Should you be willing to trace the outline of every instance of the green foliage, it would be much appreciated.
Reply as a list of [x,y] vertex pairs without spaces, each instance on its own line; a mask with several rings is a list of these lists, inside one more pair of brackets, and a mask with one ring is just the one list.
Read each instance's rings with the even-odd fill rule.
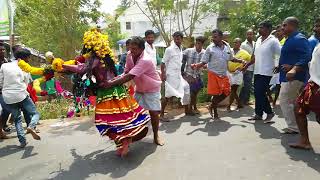
[[43,120],[48,119],[55,119],[59,118],[66,117],[69,107],[71,107],[73,106],[73,102],[72,100],[62,99],[60,100],[54,100],[49,103],[47,102],[38,102],[37,105],[37,109],[40,114],[40,118]]
[[117,21],[116,16],[107,15],[105,18],[107,23],[108,24],[106,30],[105,28],[105,32],[109,35],[109,38],[110,46],[114,48],[116,48],[118,47],[115,47],[117,42],[118,41],[125,38],[125,35],[120,33],[120,23]]
[[16,8],[15,25],[17,34],[21,36],[22,42],[26,45],[44,52],[49,50],[54,52],[57,57],[68,58],[73,58],[76,53],[76,51],[81,49],[82,39],[83,34],[89,27],[88,23],[95,23],[101,15],[98,9],[100,6],[100,0],[70,0],[66,1],[56,0],[15,0]]
[[204,84],[204,88],[201,89],[198,96],[198,101],[199,103],[210,102],[210,98],[211,96],[207,94],[207,87],[208,81],[208,77],[207,73],[208,74],[207,70],[204,70],[203,72],[202,79]]
[[[57,98],[59,99],[55,99],[50,102],[48,102],[44,101],[44,102],[41,101],[37,103],[37,109],[40,114],[40,119],[42,120],[53,119],[64,118],[66,117],[70,107],[74,107],[74,101],[71,99],[61,99]],[[86,109],[82,109],[84,110],[81,110],[81,115],[84,116],[88,115],[88,111]],[[94,114],[94,110],[92,107],[89,111],[89,115],[90,115]]]
[[275,0],[263,0],[259,1],[251,0],[246,1],[242,1],[241,4],[231,8],[226,8],[226,5],[220,1],[220,12],[221,12],[228,17],[228,20],[223,22],[218,25],[222,30],[226,30],[231,31],[231,38],[238,37],[244,38],[245,33],[247,29],[251,28],[257,30],[257,26],[260,22],[264,20],[271,20],[274,26],[282,23],[282,22],[286,17],[293,16],[299,18],[300,22],[300,28],[301,30],[310,34],[312,31],[313,22],[315,18],[320,15],[314,12],[320,12],[320,0],[289,0],[285,1]]
[[293,16],[297,17],[300,21],[300,26],[301,30],[308,33],[312,32],[313,22],[315,18],[320,16],[318,12],[320,11],[320,1],[318,0],[288,0],[284,1],[276,0],[273,1],[269,0],[263,0],[261,4],[261,10],[262,18],[266,19],[267,18],[271,20],[274,24],[274,25],[282,23],[282,22],[286,17]]
[[246,1],[240,5],[230,9],[226,11],[225,12],[230,20],[225,21],[221,24],[219,24],[219,25],[222,30],[226,30],[231,31],[231,37],[232,39],[236,37],[246,38],[245,37],[245,33],[249,28],[256,29],[257,25],[262,21],[261,12],[261,4],[257,1]]
[[[169,47],[171,40],[171,35],[174,30],[178,30],[184,33],[184,34],[190,41],[194,32],[196,24],[211,14],[216,12],[218,5],[217,0],[163,0],[146,0],[145,2],[148,8],[144,9],[138,1],[134,1],[138,7],[149,19],[158,30],[166,43]],[[164,29],[169,25],[170,29]],[[172,27],[176,27],[176,29],[172,30],[171,26]],[[193,42],[188,42],[189,44]]]

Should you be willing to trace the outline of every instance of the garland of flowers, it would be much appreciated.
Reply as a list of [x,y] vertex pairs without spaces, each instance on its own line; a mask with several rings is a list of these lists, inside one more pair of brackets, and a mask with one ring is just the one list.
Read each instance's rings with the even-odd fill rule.
[[83,44],[86,49],[90,50],[95,53],[98,57],[103,58],[105,58],[108,54],[113,60],[114,58],[114,57],[112,49],[111,50],[109,42],[108,38],[108,35],[100,33],[97,29],[92,29],[86,32],[85,33],[83,39]]
[[37,93],[42,95],[42,96],[47,94],[44,90],[43,92],[40,85],[45,82],[53,78],[55,72],[62,72],[63,70],[62,65],[65,64],[72,65],[76,64],[76,60],[72,60],[66,61],[66,62],[59,58],[55,58],[51,65],[46,65],[43,67],[34,67],[32,66],[28,63],[21,59],[19,59],[18,64],[18,65],[23,71],[31,74],[32,75],[39,75],[43,76],[34,80],[32,85],[36,92]]

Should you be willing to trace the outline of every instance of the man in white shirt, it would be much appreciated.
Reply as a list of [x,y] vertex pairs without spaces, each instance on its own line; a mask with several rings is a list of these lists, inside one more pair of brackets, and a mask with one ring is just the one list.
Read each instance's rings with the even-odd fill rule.
[[[243,71],[243,86],[241,89],[239,97],[242,104],[245,105],[249,105],[249,103],[250,97],[253,91],[253,86],[252,88],[253,82],[252,84],[253,77],[254,65],[250,65],[244,73]],[[255,45],[254,36],[254,31],[251,29],[249,29],[246,33],[246,40],[243,42],[242,43],[240,48],[246,51],[251,55],[253,54],[253,49]]]
[[[27,144],[24,131],[22,124],[21,112],[21,108],[26,110],[30,116],[32,116],[30,124],[27,128],[27,132],[31,133],[34,139],[40,140],[40,136],[36,133],[34,129],[36,125],[39,120],[39,114],[36,110],[36,108],[30,97],[27,91],[26,82],[26,77],[23,72],[17,64],[16,62],[7,63],[3,64],[0,70],[0,88],[2,89],[3,101],[7,104],[9,109],[13,116],[17,132],[17,135],[20,143],[20,147],[24,148]],[[31,54],[29,50],[22,49],[17,51],[15,56],[19,59],[29,59]]]
[[165,84],[165,97],[163,100],[162,104],[161,117],[164,121],[164,111],[167,104],[168,99],[172,97],[176,97],[181,99],[181,103],[185,108],[185,115],[195,115],[189,108],[190,100],[190,89],[189,85],[186,80],[182,77],[181,73],[182,61],[183,57],[182,46],[183,35],[182,32],[175,32],[173,35],[174,43],[170,44],[172,45],[166,49],[164,55],[162,62],[161,69],[161,76],[162,80]]
[[155,35],[154,31],[150,30],[147,30],[145,33],[145,41],[146,39],[145,46],[145,54],[147,54],[150,58],[155,66],[156,68],[157,66],[157,57],[156,53],[157,55],[156,49],[153,45],[155,39]]
[[259,24],[259,34],[261,35],[258,39],[255,45],[254,52],[252,56],[252,61],[245,66],[243,70],[245,70],[251,65],[255,62],[254,75],[254,84],[255,106],[255,115],[248,120],[261,120],[264,112],[268,115],[264,121],[269,124],[274,116],[274,113],[271,107],[267,97],[267,93],[269,86],[270,81],[273,75],[273,71],[275,67],[275,57],[280,55],[281,48],[279,40],[271,34],[272,29],[272,25],[270,21],[265,21]]

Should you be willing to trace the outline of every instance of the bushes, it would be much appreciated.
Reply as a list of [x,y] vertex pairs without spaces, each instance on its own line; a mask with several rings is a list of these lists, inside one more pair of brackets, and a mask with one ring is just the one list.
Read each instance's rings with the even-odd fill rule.
[[202,88],[200,92],[199,91],[198,99],[198,103],[210,102],[210,97],[207,93],[207,87],[208,77],[207,73],[208,74],[207,70],[204,70],[203,73],[202,78],[204,86],[203,90]]
[[40,118],[41,120],[46,119],[54,119],[66,117],[69,107],[73,107],[73,103],[71,99],[67,100],[68,99],[62,99],[60,100],[54,100],[49,103],[50,102],[45,101],[41,101],[37,103],[37,109],[40,114]]

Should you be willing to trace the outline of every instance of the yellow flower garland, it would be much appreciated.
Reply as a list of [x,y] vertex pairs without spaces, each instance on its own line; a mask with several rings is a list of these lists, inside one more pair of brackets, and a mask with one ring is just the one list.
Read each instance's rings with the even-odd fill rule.
[[76,64],[76,60],[63,61],[63,60],[59,58],[55,58],[52,63],[52,69],[58,72],[62,72],[63,70],[62,64],[63,66],[63,64],[66,65],[74,65]]
[[41,68],[33,67],[23,60],[20,59],[18,62],[18,66],[25,72],[29,73],[33,75],[43,75],[44,71],[44,68]]
[[[32,67],[32,66],[23,60],[19,59],[18,64],[19,67],[25,72],[29,73],[33,75],[44,75],[45,68]],[[52,69],[58,72],[60,72],[63,70],[62,65],[63,64],[72,65],[76,64],[76,61],[74,60],[70,60],[65,62],[61,59],[56,57],[52,63]],[[41,76],[43,77],[34,80],[33,83],[33,88],[35,89],[36,93],[41,93],[41,83],[44,83],[46,80],[45,76]]]
[[33,88],[35,89],[36,93],[41,93],[42,90],[41,89],[40,84],[46,81],[45,77],[43,75],[43,77],[36,79],[33,81]]
[[103,34],[101,33],[96,29],[92,29],[86,32],[85,33],[83,39],[83,43],[85,47],[86,48],[91,50],[95,52],[97,56],[101,57],[102,58],[106,57],[106,55],[109,55],[113,60],[114,58],[113,51],[111,50],[108,38],[108,35]]

